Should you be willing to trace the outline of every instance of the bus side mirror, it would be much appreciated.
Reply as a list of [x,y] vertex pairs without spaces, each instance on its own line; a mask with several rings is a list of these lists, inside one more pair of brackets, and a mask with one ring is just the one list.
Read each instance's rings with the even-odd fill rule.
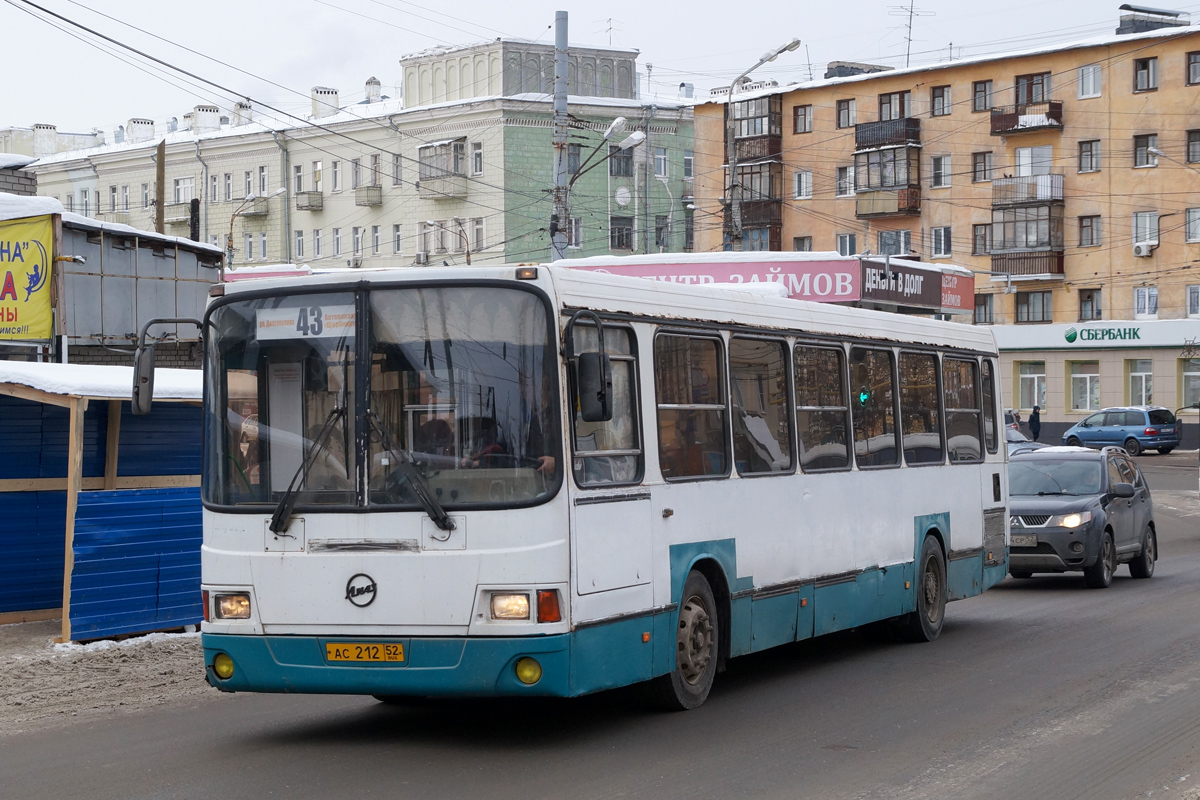
[[152,402],[154,382],[155,356],[155,349],[152,345],[137,348],[135,356],[134,372],[131,403],[131,410],[134,415],[146,415],[150,413]]
[[588,352],[577,355],[577,379],[581,420],[588,422],[608,422],[613,418],[611,361],[608,354],[600,352]]

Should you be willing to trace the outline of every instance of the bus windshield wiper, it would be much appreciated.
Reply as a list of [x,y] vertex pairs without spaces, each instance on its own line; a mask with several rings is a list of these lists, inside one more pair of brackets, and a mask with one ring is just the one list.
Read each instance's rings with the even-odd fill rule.
[[268,527],[272,533],[286,535],[286,531],[290,524],[290,518],[296,502],[299,487],[303,482],[318,450],[323,448],[323,443],[333,429],[338,419],[344,418],[347,410],[343,407],[337,406],[330,411],[322,427],[306,452],[301,463],[276,507]]
[[454,531],[456,525],[433,494],[427,481],[414,461],[410,453],[399,448],[391,435],[381,423],[374,411],[368,410],[366,416],[372,427],[379,437],[382,445],[396,458],[397,467],[408,480],[416,497],[428,515],[441,530]]

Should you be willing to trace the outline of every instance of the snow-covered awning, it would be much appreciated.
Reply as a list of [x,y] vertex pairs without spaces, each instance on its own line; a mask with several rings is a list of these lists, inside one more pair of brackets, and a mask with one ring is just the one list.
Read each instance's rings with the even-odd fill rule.
[[[0,393],[35,399],[39,399],[12,387],[26,387],[44,395],[93,399],[129,400],[132,394],[133,366],[121,366],[0,361]],[[202,397],[202,370],[160,368],[155,370],[154,389],[154,401],[199,402]]]

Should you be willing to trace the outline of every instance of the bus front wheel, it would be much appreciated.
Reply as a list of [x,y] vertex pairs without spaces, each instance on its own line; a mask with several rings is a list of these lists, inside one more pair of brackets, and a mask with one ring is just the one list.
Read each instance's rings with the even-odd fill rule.
[[658,705],[667,710],[689,710],[698,707],[705,701],[712,687],[718,664],[720,634],[718,608],[708,580],[699,571],[691,571],[685,582],[678,611],[675,670],[652,680],[653,693]]
[[902,618],[905,638],[913,642],[930,642],[939,638],[944,622],[947,591],[945,561],[941,545],[935,537],[927,535],[922,546],[917,575],[916,592],[916,609]]

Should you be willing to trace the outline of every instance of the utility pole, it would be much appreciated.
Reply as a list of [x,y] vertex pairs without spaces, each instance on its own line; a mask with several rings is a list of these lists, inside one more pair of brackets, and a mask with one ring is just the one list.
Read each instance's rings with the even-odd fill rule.
[[551,263],[563,259],[567,245],[567,231],[570,224],[570,211],[568,197],[567,156],[567,133],[568,121],[567,104],[568,82],[568,15],[566,11],[557,11],[555,25],[555,70],[553,126],[553,159],[554,181],[553,196],[554,206],[550,224],[551,242]]

